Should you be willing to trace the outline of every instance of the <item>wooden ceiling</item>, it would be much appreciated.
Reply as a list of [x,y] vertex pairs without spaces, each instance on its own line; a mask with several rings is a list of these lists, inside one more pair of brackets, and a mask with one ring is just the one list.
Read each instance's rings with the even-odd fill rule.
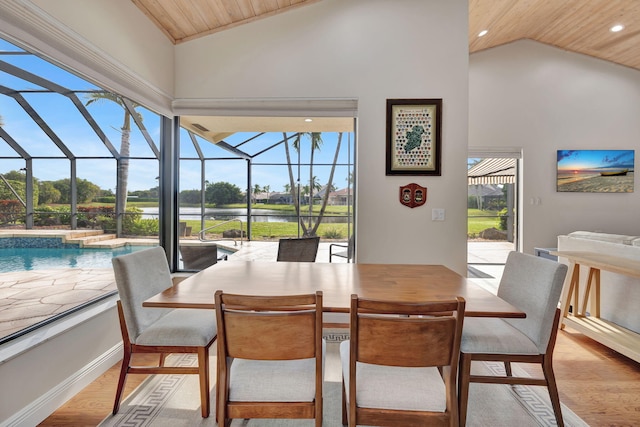
[[184,42],[217,32],[225,30],[260,19],[291,10],[297,7],[311,4],[320,0],[131,0],[135,5],[164,32],[167,37],[175,44]]
[[[555,46],[565,50],[584,54],[631,67],[640,70],[640,1],[636,0],[469,0],[469,49],[471,53],[521,39],[529,39]],[[609,29],[617,24],[624,25],[624,29],[616,34]],[[482,30],[489,31],[484,37],[477,37]]]
[[[555,46],[562,49],[588,55],[640,70],[640,0],[469,0],[469,49],[472,53],[521,39],[529,39]],[[211,34],[314,3],[321,0],[131,0],[135,5],[165,33],[172,43],[177,44]],[[616,24],[623,24],[625,29],[617,33],[610,32],[609,28]],[[476,35],[483,30],[489,30],[482,38]]]

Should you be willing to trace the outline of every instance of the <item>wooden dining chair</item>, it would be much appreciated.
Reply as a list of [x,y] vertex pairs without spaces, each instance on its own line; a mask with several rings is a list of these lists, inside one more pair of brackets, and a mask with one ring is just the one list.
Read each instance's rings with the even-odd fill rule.
[[343,375],[343,397],[342,422],[351,427],[358,425],[393,426],[458,426],[458,405],[456,383],[461,335],[464,317],[465,301],[461,297],[429,302],[397,302],[362,299],[352,294],[350,318],[350,339],[341,343],[340,352]]
[[218,426],[227,427],[233,418],[291,418],[314,419],[316,427],[322,427],[322,406],[323,374],[326,345],[322,337],[322,291],[314,294],[279,296],[253,296],[228,294],[218,290],[215,294],[216,316],[219,328],[218,351],[218,370],[217,385],[218,401],[216,405]]
[[[124,351],[113,410],[113,415],[118,412],[127,374],[198,374],[200,382],[201,413],[204,418],[208,417],[210,412],[209,369],[209,349],[217,337],[217,326],[213,313],[205,310],[148,308],[142,306],[142,302],[151,297],[172,286],[171,275],[163,247],[156,247],[113,258],[112,262],[119,296],[117,306]],[[165,357],[172,353],[197,353],[198,365],[194,367],[165,366]],[[159,362],[157,366],[131,366],[132,356],[136,353],[159,353]]]
[[300,262],[315,262],[319,245],[320,237],[306,237],[302,238],[288,238],[280,239],[279,241],[277,257],[277,261]]
[[[567,271],[567,266],[547,259],[517,252],[509,252],[497,295],[526,313],[526,319],[468,318],[465,322],[462,336],[459,379],[460,425],[464,426],[466,421],[469,387],[470,382],[497,384],[542,385],[547,386],[558,426],[564,426],[558,392],[552,365],[552,356],[555,344],[560,316],[558,307],[560,296]],[[471,361],[493,361],[504,362],[506,376],[477,375],[471,374]],[[544,378],[520,377],[513,376],[511,363],[541,363]],[[509,410],[503,407],[498,410]]]

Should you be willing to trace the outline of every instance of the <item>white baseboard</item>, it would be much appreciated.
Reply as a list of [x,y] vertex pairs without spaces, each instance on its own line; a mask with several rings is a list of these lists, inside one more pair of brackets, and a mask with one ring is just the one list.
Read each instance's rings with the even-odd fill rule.
[[15,414],[10,418],[1,423],[0,427],[20,427],[28,425],[34,426],[37,425],[58,409],[61,406],[104,373],[122,358],[122,342],[107,351],[67,379]]

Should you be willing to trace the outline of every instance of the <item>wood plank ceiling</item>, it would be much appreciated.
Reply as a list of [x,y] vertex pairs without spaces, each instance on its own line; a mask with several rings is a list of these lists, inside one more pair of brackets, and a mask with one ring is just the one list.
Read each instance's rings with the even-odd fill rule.
[[[640,70],[640,0],[469,0],[469,49],[471,53],[522,39],[529,39],[555,46],[562,49],[588,55]],[[135,5],[164,32],[174,44],[181,43],[294,9],[312,4],[321,0],[131,0]],[[615,33],[608,31],[616,23],[625,27],[622,31]],[[486,36],[478,37],[481,30],[488,30]]]

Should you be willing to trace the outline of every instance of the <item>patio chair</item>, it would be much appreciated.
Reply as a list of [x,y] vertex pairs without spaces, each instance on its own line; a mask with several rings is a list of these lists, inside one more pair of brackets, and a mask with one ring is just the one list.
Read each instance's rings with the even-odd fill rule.
[[461,297],[429,302],[399,302],[362,299],[352,294],[350,317],[350,339],[339,344],[343,375],[343,394],[342,423],[352,427],[359,425],[392,426],[408,425],[458,426],[458,405],[456,385],[460,342],[464,316],[465,300]]
[[[526,319],[468,318],[465,323],[462,335],[459,378],[460,425],[465,426],[470,382],[498,384],[540,385],[547,386],[558,427],[563,426],[563,421],[558,391],[552,366],[552,356],[557,334],[560,312],[558,305],[568,266],[547,259],[517,252],[510,252],[507,259],[497,295],[526,313]],[[471,361],[495,361],[504,362],[506,376],[477,375],[471,374]],[[545,378],[517,377],[512,376],[511,362],[540,363]]]
[[326,346],[322,336],[322,291],[314,294],[279,296],[254,296],[227,294],[217,290],[215,294],[216,317],[219,327],[217,388],[218,392],[217,421],[219,426],[227,427],[233,418],[292,418],[315,419],[316,427],[322,427],[322,396],[324,363]]
[[189,270],[201,270],[217,263],[218,259],[218,249],[217,244],[200,244],[196,245],[180,244],[179,249],[184,269]]
[[320,237],[306,237],[302,238],[290,238],[280,239],[279,241],[277,257],[277,261],[300,262],[315,262],[319,245]]
[[[332,263],[332,257],[336,257],[343,258],[347,259],[347,262],[351,262],[354,254],[354,236],[352,235],[349,239],[347,245],[343,244],[335,243],[329,245],[329,262]],[[336,248],[341,248],[344,250],[339,250],[335,252]]]
[[[112,259],[116,282],[120,299],[117,304],[124,351],[113,410],[113,415],[118,412],[127,374],[199,374],[202,417],[208,417],[210,412],[209,371],[209,348],[217,338],[217,328],[214,314],[205,310],[146,308],[141,305],[143,301],[172,286],[172,281],[165,253],[161,246],[120,256]],[[198,366],[194,367],[165,366],[165,357],[171,353],[197,353]],[[130,366],[133,353],[159,353],[160,357],[158,366]]]

